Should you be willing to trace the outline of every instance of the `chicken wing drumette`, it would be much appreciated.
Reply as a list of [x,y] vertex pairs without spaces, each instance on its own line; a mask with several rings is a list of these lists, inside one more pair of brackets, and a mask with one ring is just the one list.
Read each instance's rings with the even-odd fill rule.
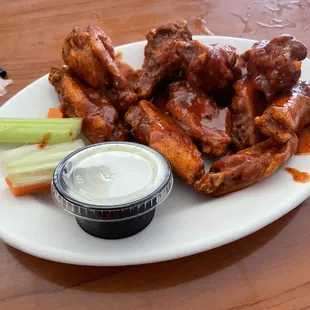
[[126,111],[130,105],[137,101],[137,96],[131,89],[127,79],[123,75],[115,61],[115,55],[113,46],[110,39],[100,28],[93,26],[88,26],[86,30],[84,30],[76,26],[63,42],[62,56],[64,61],[72,70],[76,75],[87,83],[95,88],[105,88],[113,90],[117,108],[122,113]]
[[231,84],[233,82],[241,77],[241,70],[237,63],[237,58],[236,49],[228,45],[221,45],[217,44],[205,45],[195,40],[188,42],[177,41],[175,44],[177,52],[181,60],[182,69],[185,71],[188,82],[195,88],[200,88],[208,92],[215,92],[227,89]]
[[83,118],[83,124],[82,131],[85,136],[90,142],[95,143],[107,141],[118,141],[127,140],[129,131],[127,126],[118,119],[118,114],[115,108],[110,102],[108,98],[100,91],[98,91],[85,84],[77,78],[73,76],[67,66],[62,68],[52,68],[52,69],[49,75],[49,80],[59,94],[61,105],[61,109],[66,117],[79,117]]
[[171,84],[169,88],[169,101],[167,105],[167,109],[189,135],[202,144],[202,149],[204,153],[214,156],[221,156],[226,155],[231,140],[230,136],[231,126],[231,118],[229,108],[219,108],[214,101],[203,92],[199,90],[194,90],[186,81],[182,81]]
[[167,158],[175,172],[189,184],[193,184],[204,173],[204,164],[201,153],[198,150],[190,138],[182,128],[170,117],[166,115],[151,103],[145,100],[143,100],[136,106],[131,107],[126,114],[125,117],[126,122],[130,124],[134,131],[135,138],[138,142],[149,146],[158,151]]
[[283,144],[279,144],[270,138],[251,147],[243,150],[235,154],[214,162],[211,167],[209,173],[204,174],[201,179],[196,182],[194,186],[197,191],[210,196],[220,196],[242,189],[268,177],[272,174],[297,151],[298,139],[295,134],[290,140]]
[[241,55],[241,57],[246,61],[248,74],[252,80],[255,87],[265,93],[266,97],[270,97],[276,93],[281,91],[288,90],[296,84],[301,74],[301,61],[307,57],[307,49],[304,44],[297,40],[293,36],[286,34],[275,37],[275,38],[269,41],[265,40],[255,43],[252,48]]
[[163,25],[148,32],[146,36],[148,42],[144,51],[145,56],[144,61],[136,87],[136,92],[140,98],[149,98],[156,85],[165,77],[176,73],[180,67],[180,60],[176,52],[174,43],[177,40],[186,42],[192,39],[191,31],[188,29],[186,21],[176,21],[178,22]]

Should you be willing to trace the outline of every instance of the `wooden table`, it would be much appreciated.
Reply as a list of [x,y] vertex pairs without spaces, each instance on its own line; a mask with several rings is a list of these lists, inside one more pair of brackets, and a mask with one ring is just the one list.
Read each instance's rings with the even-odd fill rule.
[[[115,268],[98,268],[73,266],[45,261],[25,254],[0,243],[0,310],[7,309],[75,309],[204,309],[208,310],[279,309],[283,310],[310,309],[310,199],[301,206],[268,227],[246,238],[214,250],[179,260],[143,266]],[[0,98],[0,105],[28,84],[48,72],[52,65],[60,65],[62,40],[75,24],[86,25],[91,23],[102,27],[117,45],[144,39],[145,32],[153,26],[178,19],[187,19],[194,33],[244,37],[256,39],[270,38],[286,31],[296,36],[310,48],[309,16],[310,12],[310,0],[285,1],[271,0],[211,0],[207,1],[201,0],[117,0],[93,1],[77,0],[73,1],[53,0],[0,0],[1,19],[0,24],[0,66],[5,67],[15,84],[8,87],[8,94]]]

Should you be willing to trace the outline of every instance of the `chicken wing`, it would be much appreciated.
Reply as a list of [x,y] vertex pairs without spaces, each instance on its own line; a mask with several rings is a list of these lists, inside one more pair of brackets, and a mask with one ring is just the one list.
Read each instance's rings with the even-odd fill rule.
[[298,139],[295,134],[290,140],[283,144],[278,144],[270,138],[267,140],[220,160],[213,163],[210,169],[210,172],[203,175],[201,179],[196,182],[194,186],[197,191],[210,196],[220,196],[242,189],[268,177],[272,174],[297,151]]
[[291,138],[294,133],[298,133],[301,129],[310,123],[310,82],[299,82],[295,87],[274,100],[260,117],[255,117],[255,124],[265,136],[272,137],[279,142],[285,142]]
[[88,26],[85,31],[76,26],[63,42],[62,56],[65,63],[74,71],[77,76],[95,88],[106,88],[111,89],[115,92],[116,104],[119,111],[124,112],[128,109],[129,106],[137,101],[137,96],[130,88],[130,86],[127,80],[119,69],[115,61],[114,49],[110,39],[100,28],[93,26]]
[[226,89],[234,81],[241,77],[241,70],[237,64],[237,58],[236,49],[228,45],[221,45],[217,44],[205,45],[195,40],[188,42],[176,41],[175,45],[176,47],[177,53],[181,59],[182,69],[186,72],[187,79],[191,86],[197,88],[201,88],[207,92],[220,91]]
[[189,184],[193,184],[204,172],[204,163],[201,154],[184,130],[171,118],[163,113],[151,103],[145,100],[143,100],[136,106],[131,107],[126,114],[125,117],[126,122],[132,126],[136,140],[139,142],[149,146],[156,150],[166,157],[175,172]]
[[73,76],[67,67],[61,68],[52,68],[52,69],[49,75],[49,80],[59,94],[61,102],[61,109],[66,117],[83,117],[83,122],[82,133],[90,142],[95,143],[106,141],[121,141],[127,139],[129,131],[127,126],[118,120],[118,114],[114,106],[109,101],[107,97],[103,93],[92,88],[86,85]]
[[228,108],[219,108],[214,101],[201,91],[197,91],[190,87],[186,81],[182,81],[171,84],[169,88],[169,101],[167,105],[167,109],[187,133],[196,140],[202,142],[202,149],[206,154],[214,156],[224,156],[228,151],[229,145],[231,140],[230,136],[231,124],[230,112]]
[[231,135],[232,141],[238,151],[252,146],[256,144],[261,141],[263,137],[259,130],[255,127],[254,120],[256,116],[260,116],[264,111],[266,107],[266,101],[263,94],[254,88],[252,83],[249,79],[245,78],[234,83],[235,95],[232,101],[231,107],[232,121],[232,126]]
[[241,55],[241,56],[247,63],[247,68],[248,74],[253,81],[255,87],[265,93],[266,97],[270,98],[274,94],[281,91],[288,90],[296,84],[301,74],[301,60],[305,59],[307,55],[307,49],[301,42],[296,40],[293,36],[286,34],[275,37],[272,41],[265,40],[255,43],[252,48]]
[[192,39],[192,35],[187,26],[187,22],[183,21],[176,21],[178,22],[163,25],[148,32],[146,36],[148,42],[144,52],[145,56],[144,61],[136,87],[136,92],[140,98],[149,98],[156,85],[165,77],[173,74],[180,69],[180,60],[176,53],[174,42],[175,40],[188,41]]

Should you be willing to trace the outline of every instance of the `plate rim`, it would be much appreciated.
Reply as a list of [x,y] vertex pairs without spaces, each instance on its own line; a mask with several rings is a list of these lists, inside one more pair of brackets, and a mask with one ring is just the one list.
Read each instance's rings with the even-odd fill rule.
[[[0,238],[8,245],[23,252],[36,257],[47,260],[61,263],[84,266],[110,267],[142,265],[163,262],[191,256],[224,246],[225,245],[241,239],[250,235],[271,224],[290,212],[291,211],[296,208],[310,196],[306,193],[299,197],[297,205],[295,206],[296,199],[293,204],[289,203],[292,199],[288,200],[282,207],[281,212],[277,214],[276,219],[271,212],[268,221],[266,221],[253,225],[252,222],[248,222],[244,225],[240,234],[230,238],[224,238],[219,235],[216,237],[222,240],[221,242],[214,240],[206,248],[203,238],[197,241],[203,240],[197,246],[197,242],[191,242],[187,244],[183,244],[184,249],[182,253],[174,255],[168,251],[165,253],[156,256],[156,258],[148,258],[139,259],[144,262],[139,263],[136,258],[127,258],[125,262],[113,259],[113,261],[107,260],[104,262],[96,260],[97,259],[85,261],[82,257],[77,256],[75,253],[70,253],[71,257],[66,257],[68,252],[59,251],[58,249],[53,249],[53,253],[44,245],[39,248],[32,246],[25,248],[22,246],[23,242],[21,241],[14,242],[15,239],[4,233],[0,226]],[[57,252],[62,255],[57,256]],[[76,258],[71,258],[73,254]]]

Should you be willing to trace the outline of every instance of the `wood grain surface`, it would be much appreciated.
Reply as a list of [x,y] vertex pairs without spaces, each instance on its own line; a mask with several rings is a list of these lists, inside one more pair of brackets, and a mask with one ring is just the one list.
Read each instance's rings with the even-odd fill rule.
[[[89,309],[202,309],[211,310],[310,309],[310,199],[289,214],[262,230],[241,240],[214,250],[179,260],[150,265],[115,268],[81,267],[50,262],[30,256],[9,247],[0,241],[0,310],[13,309],[72,309],[76,310]],[[51,66],[61,64],[61,41],[74,25],[87,25],[91,23],[102,27],[113,40],[114,46],[144,39],[145,32],[154,26],[178,19],[186,19],[195,34],[210,34],[258,39],[269,38],[284,32],[294,34],[310,48],[310,0],[283,1],[275,0],[212,0],[208,1],[200,0],[109,0],[93,1],[77,0],[73,1],[53,0],[0,0],[0,43],[0,66],[7,70],[14,83],[7,88],[7,95],[0,97],[0,105],[27,85],[48,72]]]

